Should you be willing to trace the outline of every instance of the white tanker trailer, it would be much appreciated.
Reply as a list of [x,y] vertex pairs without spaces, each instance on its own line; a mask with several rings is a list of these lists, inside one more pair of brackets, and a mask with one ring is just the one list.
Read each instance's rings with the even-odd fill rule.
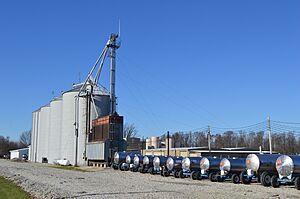
[[293,156],[282,155],[277,158],[276,163],[276,169],[278,173],[277,175],[272,176],[271,181],[271,185],[275,188],[279,187],[282,184],[294,184],[296,188],[296,189],[300,190],[300,156],[293,155]]

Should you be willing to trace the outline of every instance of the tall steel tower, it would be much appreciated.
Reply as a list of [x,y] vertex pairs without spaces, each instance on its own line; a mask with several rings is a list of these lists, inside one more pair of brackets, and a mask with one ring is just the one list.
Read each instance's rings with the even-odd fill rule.
[[110,48],[110,99],[111,105],[110,109],[111,111],[111,115],[116,114],[116,103],[115,86],[115,82],[116,60],[116,49],[117,49],[121,46],[117,44],[117,42],[118,34],[116,34],[112,33],[108,42],[107,47]]

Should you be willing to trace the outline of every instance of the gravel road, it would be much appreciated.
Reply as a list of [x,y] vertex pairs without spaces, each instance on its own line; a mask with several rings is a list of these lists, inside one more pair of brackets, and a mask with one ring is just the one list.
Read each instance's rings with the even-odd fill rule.
[[22,187],[26,191],[36,198],[147,198],[200,198],[215,199],[228,198],[232,199],[255,198],[300,198],[300,191],[296,190],[293,186],[283,186],[277,189],[269,187],[264,187],[255,183],[250,185],[234,184],[229,182],[219,183],[213,183],[207,180],[198,181],[194,181],[190,179],[176,179],[172,177],[165,178],[158,175],[143,174],[130,172],[115,171],[110,168],[95,172],[84,172],[58,169],[54,168],[50,168],[45,165],[34,163],[27,163],[13,162],[6,160],[0,160],[0,175],[5,177],[13,181]]

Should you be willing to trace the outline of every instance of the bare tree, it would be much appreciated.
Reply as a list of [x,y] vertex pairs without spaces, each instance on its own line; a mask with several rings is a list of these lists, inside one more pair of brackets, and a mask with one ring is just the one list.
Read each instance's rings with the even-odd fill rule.
[[21,135],[20,136],[20,141],[19,139],[20,145],[20,147],[26,147],[30,145],[31,143],[31,130],[26,130],[28,131],[23,131]]
[[126,139],[134,137],[136,137],[138,133],[138,131],[135,126],[134,124],[130,124],[126,123],[124,126],[123,135],[124,133],[124,138]]

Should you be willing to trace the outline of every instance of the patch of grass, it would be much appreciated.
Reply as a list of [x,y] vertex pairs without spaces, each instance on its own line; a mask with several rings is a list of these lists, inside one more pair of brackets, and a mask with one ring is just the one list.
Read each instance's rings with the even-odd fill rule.
[[0,176],[0,199],[30,199],[32,198],[28,193],[23,190],[18,186],[12,182]]
[[52,165],[48,167],[52,168],[63,169],[68,170],[72,170],[84,172],[89,172],[80,168],[81,167],[67,166],[53,165]]

